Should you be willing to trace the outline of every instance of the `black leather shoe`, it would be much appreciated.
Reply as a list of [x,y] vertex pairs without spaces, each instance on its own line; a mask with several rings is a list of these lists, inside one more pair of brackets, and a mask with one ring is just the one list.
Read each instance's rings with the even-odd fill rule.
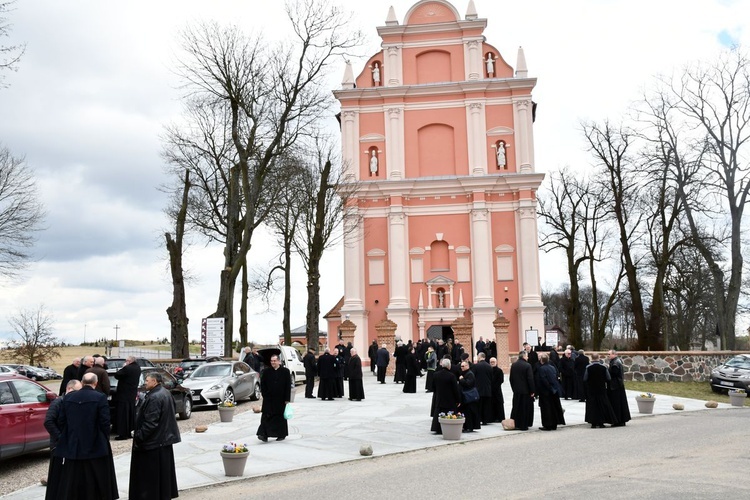
[[282,441],[286,438],[284,437],[279,437],[275,440],[278,441]]
[[268,438],[267,436],[257,435],[258,439],[264,442],[268,442]]
[[553,429],[548,428],[544,427],[539,427],[538,429],[542,431],[552,431]]

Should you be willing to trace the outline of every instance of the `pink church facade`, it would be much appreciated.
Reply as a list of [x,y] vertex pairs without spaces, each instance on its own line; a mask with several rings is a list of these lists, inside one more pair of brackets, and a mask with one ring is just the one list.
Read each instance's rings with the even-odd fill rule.
[[507,347],[510,354],[519,350],[528,329],[543,331],[536,207],[536,192],[544,176],[535,172],[532,91],[537,79],[528,77],[523,52],[520,48],[515,71],[483,35],[488,20],[479,18],[471,1],[463,20],[451,4],[443,0],[422,0],[411,7],[400,24],[391,7],[385,25],[377,28],[383,49],[372,56],[356,79],[349,65],[341,89],[334,93],[341,105],[342,148],[346,175],[357,189],[347,208],[344,254],[345,295],[337,313],[327,315],[329,338],[334,343],[344,317],[355,326],[353,343],[366,360],[367,346],[379,337],[375,327],[386,319],[396,324],[395,336],[403,341],[451,336],[451,325],[461,317],[471,326],[471,346],[463,345],[469,353],[478,338],[495,339],[495,321],[500,315],[509,321]]

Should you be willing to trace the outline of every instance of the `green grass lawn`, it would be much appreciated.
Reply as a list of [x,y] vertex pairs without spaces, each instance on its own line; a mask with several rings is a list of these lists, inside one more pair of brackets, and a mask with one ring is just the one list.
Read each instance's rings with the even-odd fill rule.
[[[706,401],[711,400],[723,403],[730,403],[729,398],[727,394],[714,393],[711,388],[709,382],[655,382],[625,381],[626,390],[645,392],[702,400]],[[750,406],[750,398],[746,398],[745,406]]]

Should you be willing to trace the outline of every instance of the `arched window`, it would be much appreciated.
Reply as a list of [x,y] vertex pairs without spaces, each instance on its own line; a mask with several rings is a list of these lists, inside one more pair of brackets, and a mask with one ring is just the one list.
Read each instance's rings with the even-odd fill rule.
[[430,252],[430,267],[432,272],[441,271],[450,271],[449,252],[449,246],[447,242],[443,241],[435,241],[431,243]]

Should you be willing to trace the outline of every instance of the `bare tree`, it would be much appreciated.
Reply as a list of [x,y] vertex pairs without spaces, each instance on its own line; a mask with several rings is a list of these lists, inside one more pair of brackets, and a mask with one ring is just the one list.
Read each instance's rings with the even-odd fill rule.
[[8,321],[15,334],[10,347],[13,358],[21,362],[34,366],[39,363],[45,363],[60,356],[58,349],[60,342],[54,335],[53,325],[54,321],[52,316],[46,312],[44,305],[40,305],[36,310],[20,310],[14,315],[10,317]]
[[587,216],[585,212],[586,200],[589,195],[588,188],[585,182],[577,178],[569,168],[564,168],[550,175],[550,186],[539,199],[539,212],[544,223],[541,229],[541,248],[546,252],[560,250],[565,253],[568,276],[569,294],[566,310],[568,343],[578,346],[583,345],[583,333],[581,327],[580,266],[591,258],[585,246],[585,227]]
[[320,291],[320,264],[325,250],[337,243],[343,235],[342,231],[336,232],[342,225],[345,204],[356,188],[356,183],[340,183],[342,170],[336,167],[341,164],[334,152],[333,146],[327,138],[318,136],[303,176],[303,190],[302,195],[304,202],[300,204],[299,222],[294,241],[295,248],[302,259],[307,276],[307,299],[306,338],[308,346],[318,351],[319,343]]
[[185,279],[182,261],[184,249],[183,245],[190,188],[190,170],[185,170],[183,182],[182,198],[175,200],[168,213],[175,225],[174,238],[170,232],[164,232],[165,240],[170,262],[170,271],[172,279],[173,301],[166,311],[171,324],[171,349],[173,358],[183,358],[189,356],[189,345],[188,322],[185,293]]
[[[4,76],[2,73],[3,70],[18,71],[18,64],[25,51],[25,44],[17,45],[4,45],[0,44],[0,88],[7,87],[4,83]],[[6,1],[0,2],[0,39],[8,37],[12,26],[9,22],[7,15],[12,10],[12,5],[16,2],[15,1]]]
[[[742,282],[743,258],[742,252],[743,234],[742,221],[750,190],[750,156],[747,151],[750,132],[750,70],[748,58],[738,49],[733,49],[711,64],[697,64],[686,67],[680,76],[674,79],[662,78],[665,88],[665,97],[688,128],[694,131],[693,142],[694,161],[678,165],[684,177],[678,193],[685,205],[685,212],[694,244],[707,263],[713,279],[717,326],[722,339],[722,347],[731,349],[735,347],[736,317]],[[703,216],[703,206],[696,204],[696,200],[704,200],[708,196],[714,196],[714,205],[723,217]],[[724,250],[718,254],[713,249],[713,243],[719,242]],[[723,264],[719,256],[725,253],[729,256],[728,267]],[[690,167],[701,169],[695,175],[691,175]],[[725,239],[723,228],[728,228],[729,236]]]
[[45,214],[37,190],[36,183],[32,170],[22,159],[14,157],[6,147],[0,147],[0,275],[10,278],[15,278],[28,264],[32,257],[30,250],[36,240],[36,234],[40,229]]
[[226,354],[230,353],[233,325],[233,300],[236,279],[245,265],[254,230],[267,216],[275,187],[269,181],[278,165],[277,159],[289,150],[331,103],[331,95],[321,84],[327,68],[332,61],[346,54],[359,43],[361,36],[349,30],[349,19],[338,9],[318,0],[303,0],[286,6],[295,36],[293,40],[272,48],[267,47],[260,37],[248,38],[236,27],[223,28],[216,24],[205,24],[186,30],[182,40],[186,56],[179,68],[189,96],[208,106],[218,106],[227,118],[230,141],[232,163],[223,166],[225,172],[226,204],[222,210],[227,229],[224,243],[224,263],[221,271],[217,307],[212,316],[226,318]]

